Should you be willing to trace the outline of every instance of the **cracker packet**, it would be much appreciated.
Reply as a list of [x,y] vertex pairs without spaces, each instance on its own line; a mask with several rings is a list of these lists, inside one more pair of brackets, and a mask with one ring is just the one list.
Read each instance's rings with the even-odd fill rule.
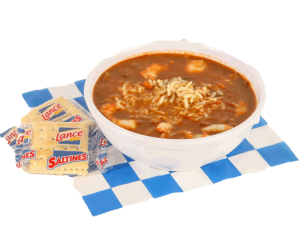
[[[29,122],[70,122],[74,123],[85,122],[90,126],[89,132],[90,132],[89,136],[92,138],[101,135],[101,132],[94,119],[90,113],[76,101],[70,97],[60,96],[60,97],[50,100],[32,110],[25,116],[21,119],[21,123],[25,124]],[[97,170],[96,161],[96,155],[99,148],[98,144],[94,141],[92,141],[89,148],[91,160],[90,159],[89,171],[91,172]]]
[[85,122],[96,125],[95,121],[89,112],[72,98],[62,96],[57,98],[50,100],[39,106],[33,109],[25,116],[21,120],[22,124],[30,122]]
[[23,152],[24,148],[28,145],[28,141],[27,137],[29,137],[32,130],[24,129],[21,127],[13,127],[9,129],[1,134],[0,133],[0,137],[4,138],[12,149],[13,149],[15,153],[15,156],[16,166],[21,169],[23,157]]
[[104,135],[103,132],[101,135],[99,147],[97,153],[97,154],[96,160],[97,166],[101,173],[105,173],[113,168],[111,162],[107,159],[108,155],[108,152],[112,150],[112,148],[115,148],[108,140]]
[[88,123],[56,122],[51,123],[43,122],[31,122],[23,124],[24,128],[31,129],[31,137],[28,138],[28,144],[26,149],[23,149],[22,160],[22,166],[23,170],[29,173],[36,174],[63,175],[74,175],[83,176],[89,174],[90,165],[95,164],[92,150],[90,149],[99,142],[100,137],[98,132],[94,134],[97,136],[91,137],[92,132],[90,132],[91,127]]
[[101,148],[99,144],[102,133],[91,114],[83,107],[72,98],[62,96],[55,99],[53,99],[33,109],[25,116],[21,120],[22,124],[19,128],[15,127],[9,129],[2,134],[0,136],[6,139],[11,147],[15,150],[16,164],[18,168],[22,168],[23,162],[26,162],[25,170],[27,170],[29,164],[27,160],[33,160],[35,155],[31,145],[32,143],[32,128],[34,123],[56,123],[60,122],[65,123],[86,123],[88,127],[88,135],[89,139],[88,152],[89,157],[88,164],[88,173],[98,169],[96,163],[97,154],[101,153]]
[[13,150],[15,150],[16,145],[17,141],[18,133],[18,127],[16,126],[12,126],[14,127],[11,127],[0,133],[0,138],[4,138],[6,141],[8,146]]

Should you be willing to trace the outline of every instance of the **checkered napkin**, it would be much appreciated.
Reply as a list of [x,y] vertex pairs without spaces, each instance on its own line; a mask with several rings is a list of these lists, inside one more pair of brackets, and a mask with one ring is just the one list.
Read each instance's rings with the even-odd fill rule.
[[[84,177],[73,177],[75,187],[80,193],[93,216],[99,215],[109,211],[121,208],[124,206],[141,202],[152,198],[156,198],[177,192],[184,192],[194,188],[216,183],[227,179],[237,177],[249,173],[261,171],[267,168],[298,160],[294,154],[285,142],[273,132],[264,119],[260,117],[260,122],[254,126],[250,132],[240,145],[225,157],[195,170],[186,172],[170,172],[152,168],[133,160],[115,149],[108,153],[108,159],[113,163],[113,170],[103,174],[98,171],[93,172]],[[84,97],[84,88],[85,80],[81,80],[69,85],[60,87],[56,87],[33,91],[22,94],[29,107],[35,107],[53,98],[61,96],[70,96],[88,110]]]

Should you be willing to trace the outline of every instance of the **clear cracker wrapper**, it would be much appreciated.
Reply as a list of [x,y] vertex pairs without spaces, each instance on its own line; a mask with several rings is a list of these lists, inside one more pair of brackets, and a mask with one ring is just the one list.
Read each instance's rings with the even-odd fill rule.
[[4,132],[0,134],[0,137],[5,139],[7,141],[8,145],[14,149],[15,149],[18,135],[18,129],[17,127],[13,127],[11,128],[10,128]]
[[[74,100],[68,97],[58,97],[47,102],[35,108],[22,118],[20,127],[14,127],[9,129],[0,135],[0,137],[5,138],[10,146],[14,149],[17,167],[22,168],[27,172],[32,173],[62,175],[84,175],[98,169],[102,172],[106,172],[113,167],[107,166],[104,170],[97,166],[96,161],[102,150],[106,152],[107,148],[101,148],[100,141],[102,137],[102,133],[90,113]],[[111,164],[107,160],[107,165]]]
[[87,175],[89,167],[89,162],[91,159],[89,150],[91,141],[96,141],[98,144],[99,138],[90,138],[89,124],[87,123],[53,122],[55,123],[36,122],[24,124],[32,130],[30,141],[29,148],[24,150],[22,158],[23,162],[22,168],[27,172],[37,174],[71,175]]

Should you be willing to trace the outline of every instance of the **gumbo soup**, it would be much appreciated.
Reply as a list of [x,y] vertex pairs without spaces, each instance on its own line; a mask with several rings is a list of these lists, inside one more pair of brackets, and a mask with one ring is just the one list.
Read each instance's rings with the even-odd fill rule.
[[99,78],[94,87],[93,94],[93,101],[99,111],[108,119],[117,125],[123,128],[139,134],[155,137],[178,139],[205,137],[229,130],[245,121],[256,109],[257,100],[251,84],[244,76],[220,63],[199,56],[171,53],[159,53],[139,56],[117,63],[105,71]]

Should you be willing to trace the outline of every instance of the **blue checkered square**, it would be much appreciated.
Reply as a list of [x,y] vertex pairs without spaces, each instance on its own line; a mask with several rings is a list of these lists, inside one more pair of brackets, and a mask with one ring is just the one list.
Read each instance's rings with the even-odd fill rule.
[[43,89],[41,90],[37,90],[25,93],[22,95],[27,104],[30,108],[39,106],[40,105],[52,99],[53,98],[49,90],[47,89]]
[[110,186],[110,187],[114,187],[125,184],[133,182],[140,180],[132,168],[129,164],[130,163],[122,163],[124,164],[115,165],[113,168],[113,170],[111,170],[103,174],[104,177]]
[[267,123],[261,116],[260,119],[259,123],[254,125],[252,128],[252,129],[260,127],[267,125]]
[[266,161],[270,166],[275,166],[288,162],[296,161],[298,160],[294,153],[291,150],[286,143],[282,142],[280,143],[262,148],[256,150],[260,153],[260,154]]
[[248,141],[247,139],[244,139],[239,146],[235,148],[232,152],[231,152],[226,156],[229,157],[234,156],[245,152],[250,151],[255,149]]
[[133,159],[129,157],[124,154],[123,155],[128,162],[130,162],[135,161]]
[[170,174],[165,175],[159,176],[143,180],[142,181],[148,190],[154,198],[158,198],[172,193],[178,192],[182,192],[182,190]]
[[210,179],[213,183],[216,183],[229,178],[233,178],[241,175],[241,174],[231,162],[227,159],[223,159],[209,164],[202,167],[202,169],[205,173]]
[[84,196],[83,195],[83,199],[88,207],[90,211],[93,216],[99,215],[109,211],[121,208],[122,206],[118,199],[114,193],[111,189],[107,189],[107,190],[102,191],[92,194]]
[[73,99],[80,104],[82,106],[89,112],[89,110],[84,97],[80,97]]
[[75,84],[83,96],[84,96],[84,88],[86,80],[84,79],[85,80],[76,81]]

